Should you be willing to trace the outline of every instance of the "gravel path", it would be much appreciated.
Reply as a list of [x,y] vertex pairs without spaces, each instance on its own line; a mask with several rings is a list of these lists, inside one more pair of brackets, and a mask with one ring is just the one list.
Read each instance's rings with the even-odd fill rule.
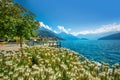
[[20,46],[19,44],[0,44],[0,50],[17,50],[21,47]]

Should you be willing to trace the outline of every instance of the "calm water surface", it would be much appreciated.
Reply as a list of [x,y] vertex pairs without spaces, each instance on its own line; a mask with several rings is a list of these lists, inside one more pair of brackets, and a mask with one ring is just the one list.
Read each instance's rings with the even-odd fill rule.
[[120,40],[73,40],[69,41],[71,40],[65,40],[67,41],[62,41],[62,47],[68,48],[77,52],[83,55],[88,58],[88,59],[93,60],[100,62],[104,62],[103,61],[110,64],[111,65],[116,64],[114,63],[119,63],[120,65]]

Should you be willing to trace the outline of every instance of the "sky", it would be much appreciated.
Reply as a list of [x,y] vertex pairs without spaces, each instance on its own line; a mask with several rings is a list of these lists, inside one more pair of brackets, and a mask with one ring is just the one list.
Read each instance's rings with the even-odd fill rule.
[[113,31],[120,31],[120,0],[15,0],[15,2],[20,4],[26,8],[31,11],[36,15],[35,19],[40,21],[41,26],[53,31],[57,33],[62,32],[64,32],[75,35],[76,36],[80,34],[85,34],[83,35],[90,34],[96,34],[108,32]]

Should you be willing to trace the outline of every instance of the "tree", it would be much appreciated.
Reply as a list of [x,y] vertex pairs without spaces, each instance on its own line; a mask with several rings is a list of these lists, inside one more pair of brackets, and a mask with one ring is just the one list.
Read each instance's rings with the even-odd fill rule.
[[1,5],[0,10],[0,16],[1,14],[0,19],[0,36],[3,37],[5,36],[3,35],[11,36],[9,37],[13,36],[17,36],[20,37],[20,47],[22,47],[22,39],[25,38],[29,38],[32,34],[33,31],[39,27],[39,22],[34,20],[35,15],[31,12],[20,5],[18,4],[13,3],[13,0],[0,0],[0,7]]
[[[19,19],[17,23],[19,24],[16,26],[16,36],[20,37],[20,45],[22,48],[22,39],[25,38],[30,38],[28,37],[32,36],[33,31],[39,27],[39,22],[34,20],[34,15],[30,14],[32,13],[25,10],[23,10],[22,14],[23,14],[21,18]],[[25,8],[20,8],[23,9]]]
[[17,5],[15,4],[13,4],[12,0],[0,0],[0,37],[8,36],[12,36],[10,37],[14,36],[15,27],[16,25],[16,21],[18,17],[18,13],[20,12],[18,9]]

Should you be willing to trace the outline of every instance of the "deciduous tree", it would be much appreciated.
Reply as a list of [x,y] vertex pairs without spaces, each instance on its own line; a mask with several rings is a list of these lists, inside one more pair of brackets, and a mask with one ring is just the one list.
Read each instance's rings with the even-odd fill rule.
[[13,0],[0,0],[0,37],[4,37],[6,35],[12,37],[16,36],[20,37],[20,47],[22,47],[22,39],[25,38],[29,38],[32,34],[33,31],[39,27],[39,22],[34,19],[35,15],[31,12],[20,5],[18,4],[13,3]]

